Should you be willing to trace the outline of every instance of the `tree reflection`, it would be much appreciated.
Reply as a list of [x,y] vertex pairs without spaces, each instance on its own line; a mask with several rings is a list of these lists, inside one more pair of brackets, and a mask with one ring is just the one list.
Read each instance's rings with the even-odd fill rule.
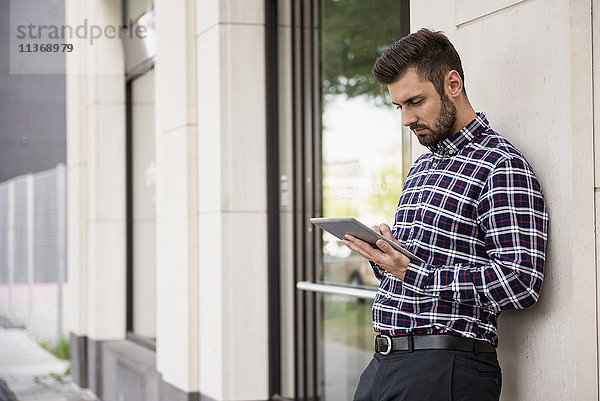
[[383,51],[402,36],[401,0],[321,0],[321,16],[322,88],[323,94],[339,95],[344,94],[348,97],[365,96],[375,99],[381,99],[381,92],[377,83],[371,76],[370,71],[375,61]]

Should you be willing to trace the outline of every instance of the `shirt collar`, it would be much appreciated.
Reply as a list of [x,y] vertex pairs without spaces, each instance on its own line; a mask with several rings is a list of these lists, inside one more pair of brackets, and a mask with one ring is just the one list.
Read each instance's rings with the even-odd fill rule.
[[490,128],[490,126],[484,112],[476,112],[477,117],[456,133],[443,140],[437,144],[428,148],[434,153],[442,155],[455,155],[458,151],[482,132]]

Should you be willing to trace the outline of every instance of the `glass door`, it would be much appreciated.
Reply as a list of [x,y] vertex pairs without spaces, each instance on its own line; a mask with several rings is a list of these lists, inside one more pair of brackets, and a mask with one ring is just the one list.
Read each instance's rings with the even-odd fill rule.
[[373,355],[373,332],[371,318],[371,306],[378,284],[368,263],[352,253],[335,238],[313,228],[308,219],[317,216],[334,217],[353,216],[369,226],[385,222],[391,224],[404,179],[411,164],[410,132],[402,127],[401,116],[385,97],[385,93],[370,75],[372,65],[384,49],[409,32],[409,0],[281,0],[277,4],[277,22],[272,32],[276,35],[275,53],[276,89],[272,94],[277,99],[272,127],[276,160],[271,161],[277,169],[271,180],[274,211],[270,211],[274,223],[269,229],[278,232],[275,252],[272,285],[274,320],[272,338],[276,338],[272,392],[276,400],[320,400],[331,401],[352,399],[360,374]]
[[[322,213],[325,217],[351,216],[369,226],[384,222],[391,225],[401,189],[410,165],[410,132],[402,126],[401,116],[382,95],[388,92],[383,91],[370,74],[371,67],[383,50],[407,33],[408,3],[397,0],[322,0],[320,4],[320,75],[321,97],[321,169]],[[318,230],[316,252],[319,289],[320,329],[318,333],[319,343],[320,379],[324,401],[339,401],[352,399],[360,375],[373,355],[373,332],[371,316],[372,297],[379,285],[368,262],[352,252],[331,234]],[[351,291],[355,288],[370,290],[361,292]]]

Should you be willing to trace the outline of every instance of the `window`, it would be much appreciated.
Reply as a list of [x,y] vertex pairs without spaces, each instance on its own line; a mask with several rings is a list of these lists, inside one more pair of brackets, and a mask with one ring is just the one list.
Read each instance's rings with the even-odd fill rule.
[[156,335],[156,269],[155,236],[156,214],[155,176],[154,80],[154,69],[130,81],[130,122],[131,126],[129,154],[130,162],[130,258],[131,270],[130,281],[131,289],[130,306],[131,314],[129,331],[135,335],[147,339],[154,339]]
[[295,400],[320,399],[331,401],[352,399],[360,374],[373,354],[373,333],[370,308],[377,284],[368,263],[351,253],[335,239],[313,229],[308,219],[314,216],[354,216],[368,225],[392,221],[402,185],[411,164],[410,132],[402,127],[400,114],[383,96],[378,84],[370,77],[370,70],[375,60],[384,49],[408,33],[409,2],[405,0],[297,0],[278,2],[276,31],[277,43],[270,52],[276,52],[277,90],[271,93],[277,101],[270,111],[278,116],[271,129],[277,148],[276,172],[271,171],[271,196],[277,200],[271,229],[277,232],[276,257],[272,272],[277,279],[272,289],[275,317],[271,337],[277,339],[272,390],[273,395]]
[[[401,114],[384,99],[379,86],[370,74],[372,65],[382,51],[402,36],[402,2],[395,0],[377,1],[323,0],[320,4],[320,51],[321,125],[321,171],[322,214],[326,217],[352,216],[369,226],[385,222],[391,225],[404,180],[410,166],[410,131],[402,126]],[[367,298],[327,293],[327,287],[323,287],[324,293],[318,296],[319,320],[320,383],[325,401],[351,400],[360,375],[373,356],[373,331],[371,317],[371,299]],[[318,282],[329,285],[331,290],[340,286],[364,287],[376,290],[378,283],[368,262],[350,250],[331,234],[318,230],[316,253]]]
[[155,239],[156,235],[155,142],[154,60],[155,56],[154,27],[154,12],[151,0],[132,0],[123,2],[123,17],[128,29],[136,29],[136,25],[144,25],[147,34],[141,37],[125,35],[123,39],[127,77],[126,95],[127,99],[127,266],[127,333],[129,338],[152,349],[155,347],[156,331],[156,252]]

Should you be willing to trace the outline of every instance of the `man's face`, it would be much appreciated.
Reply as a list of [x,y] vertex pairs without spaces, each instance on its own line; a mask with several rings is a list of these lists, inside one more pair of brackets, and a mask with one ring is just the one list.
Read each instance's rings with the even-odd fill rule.
[[397,105],[402,111],[403,124],[412,130],[421,144],[425,146],[432,146],[452,135],[456,121],[456,108],[454,102],[444,93],[441,97],[430,81],[420,79],[415,69],[409,69],[402,77],[388,86],[393,104]]

